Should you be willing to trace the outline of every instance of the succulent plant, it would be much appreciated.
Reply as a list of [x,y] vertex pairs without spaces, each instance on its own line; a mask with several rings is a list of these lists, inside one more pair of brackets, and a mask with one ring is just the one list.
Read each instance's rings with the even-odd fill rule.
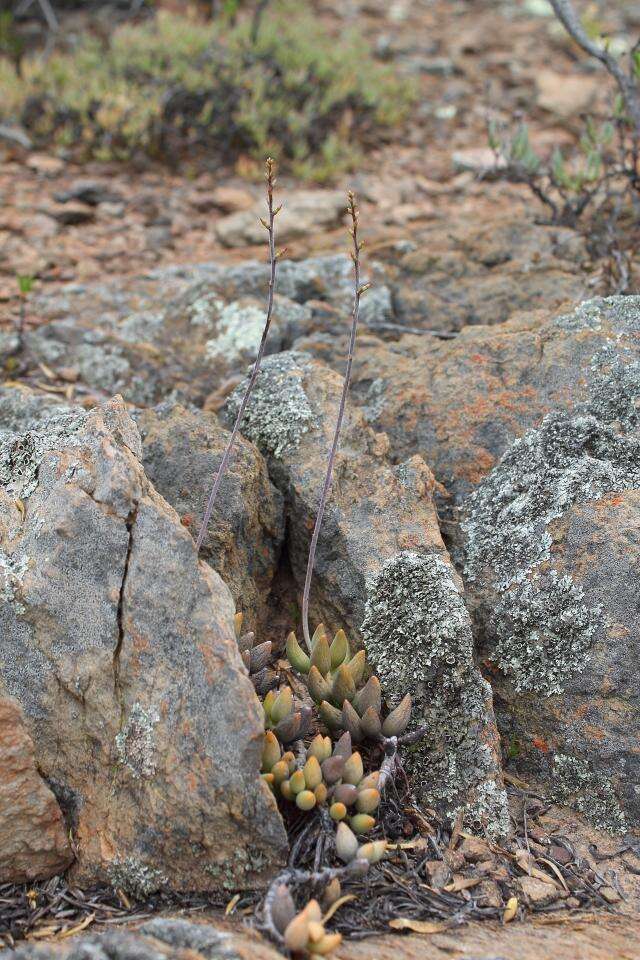
[[411,697],[407,694],[397,707],[382,720],[382,697],[380,681],[373,673],[364,681],[369,672],[365,651],[361,650],[351,657],[348,640],[343,630],[338,630],[332,642],[328,640],[324,627],[320,625],[312,636],[310,654],[305,653],[293,632],[289,634],[286,644],[287,657],[293,668],[305,676],[309,693],[317,705],[320,718],[331,731],[348,731],[355,743],[367,739],[377,740],[381,738],[401,735],[407,727],[411,712]]
[[280,742],[284,744],[290,743],[305,736],[309,729],[311,718],[311,710],[309,706],[296,702],[293,692],[289,686],[283,686],[278,691],[271,689],[267,692],[262,702],[264,717],[265,730],[272,731]]
[[304,759],[297,760],[291,751],[283,751],[275,732],[269,730],[265,735],[262,759],[262,775],[276,795],[290,802],[295,802],[299,809],[307,811],[318,805],[327,805],[330,816],[336,822],[348,821],[354,832],[360,834],[367,833],[376,825],[374,814],[381,800],[377,786],[379,775],[378,770],[365,776],[360,753],[352,751],[351,737],[347,731],[334,747],[330,738],[318,734],[306,748]]
[[234,618],[234,624],[237,643],[243,662],[248,671],[257,693],[260,695],[264,695],[277,684],[277,674],[271,665],[273,652],[271,641],[265,641],[259,644],[255,644],[255,634],[251,632],[242,633],[243,613],[237,613]]
[[338,824],[336,835],[336,852],[339,858],[345,863],[349,863],[355,860],[364,860],[371,864],[379,862],[385,856],[387,848],[387,841],[379,840],[360,844],[353,830],[344,822]]
[[326,956],[340,944],[342,939],[341,934],[327,932],[323,924],[321,907],[316,899],[310,900],[302,910],[297,912],[290,892],[284,883],[276,888],[271,906],[271,917],[288,950],[295,954],[307,954],[319,956]]

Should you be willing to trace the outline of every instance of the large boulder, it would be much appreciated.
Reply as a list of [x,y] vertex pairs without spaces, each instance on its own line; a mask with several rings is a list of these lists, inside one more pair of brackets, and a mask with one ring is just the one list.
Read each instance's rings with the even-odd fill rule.
[[[270,615],[269,596],[279,561],[284,534],[283,495],[271,484],[264,459],[254,445],[238,437],[202,547],[201,555],[222,577],[232,593],[237,609],[244,613],[246,628],[257,630],[265,627]],[[135,418],[142,437],[142,458],[145,471],[152,484],[179,514],[182,524],[196,537],[210,490],[230,434],[219,423],[215,414],[185,408],[178,404],[167,401],[157,407],[136,411]]]
[[260,708],[234,642],[232,596],[218,575],[196,557],[194,542],[175,512],[155,490],[142,469],[140,436],[119,398],[92,411],[55,416],[38,429],[6,436],[0,445],[0,691],[19,700],[35,745],[37,765],[61,804],[74,837],[78,858],[72,873],[77,883],[110,882],[141,895],[164,885],[178,890],[236,888],[259,882],[282,855],[287,840],[273,799],[258,777],[263,734]]
[[605,419],[636,419],[640,388],[638,334],[640,330],[640,297],[615,297],[590,300],[568,313],[551,317],[543,311],[516,316],[501,325],[467,327],[452,341],[408,335],[389,345],[373,338],[362,339],[356,359],[352,394],[369,426],[388,434],[392,459],[400,461],[417,453],[423,456],[456,505],[460,505],[516,439],[554,411],[577,412],[588,409],[602,412]]
[[598,826],[619,832],[630,826],[640,826],[640,711],[640,683],[637,670],[640,642],[637,572],[640,561],[640,437],[635,430],[627,433],[621,420],[605,422],[593,414],[551,414],[514,444],[469,500],[465,518],[467,587],[484,656],[501,709],[501,726],[520,767],[545,779],[556,799],[572,802]]
[[0,702],[0,883],[18,883],[49,877],[66,869],[73,857],[62,814],[57,801],[38,771],[35,760],[33,743],[26,729],[19,704],[13,699],[1,697]]
[[[343,627],[354,641],[364,642],[392,703],[409,691],[414,699],[413,726],[429,725],[429,734],[412,756],[416,789],[424,800],[451,815],[464,807],[467,824],[503,836],[509,828],[490,689],[473,664],[471,628],[456,575],[442,541],[433,500],[434,479],[424,461],[417,456],[393,468],[385,461],[388,439],[369,430],[358,412],[350,409],[346,417],[335,467],[334,481],[318,545],[312,595],[312,619]],[[272,478],[284,494],[290,564],[300,593],[305,579],[307,557],[339,404],[342,377],[302,353],[284,353],[264,361],[241,428],[266,456]],[[229,399],[227,414],[234,417],[244,384]]]

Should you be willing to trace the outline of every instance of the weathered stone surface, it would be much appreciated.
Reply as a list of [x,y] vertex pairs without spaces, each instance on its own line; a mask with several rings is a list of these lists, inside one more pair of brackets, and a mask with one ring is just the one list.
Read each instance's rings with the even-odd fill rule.
[[449,224],[444,232],[440,224],[429,227],[413,240],[414,248],[399,258],[395,267],[394,300],[398,321],[411,326],[444,331],[462,329],[465,325],[502,323],[519,311],[541,309],[552,312],[589,294],[580,266],[587,258],[584,239],[568,228],[542,226],[510,217],[487,224],[472,224],[467,217]]
[[368,585],[366,613],[362,628],[366,649],[386,692],[397,702],[408,688],[413,698],[412,727],[428,726],[427,738],[408,750],[408,764],[417,794],[446,813],[453,822],[459,810],[463,808],[465,825],[502,838],[510,832],[507,800],[502,780],[499,739],[494,719],[491,689],[474,664],[471,621],[450,563],[441,557],[403,552],[388,560]]
[[79,850],[73,876],[78,883],[113,882],[140,895],[166,884],[176,889],[234,889],[259,880],[281,854],[286,839],[274,801],[258,779],[262,734],[260,709],[234,643],[232,597],[217,574],[197,559],[193,541],[176,514],[151,486],[141,465],[141,441],[135,425],[118,399],[91,412],[54,417],[39,429],[5,439],[0,446],[0,531],[2,547],[0,573],[0,689],[20,700],[35,745],[37,764],[63,807]]
[[572,312],[551,318],[541,312],[520,316],[496,327],[466,327],[455,340],[443,342],[430,338],[405,335],[395,343],[385,344],[373,338],[361,338],[355,365],[353,395],[369,425],[389,435],[391,456],[399,461],[417,453],[432,467],[437,480],[447,488],[455,504],[460,504],[493,467],[515,439],[553,412],[603,411],[606,421],[620,416],[628,420],[637,416],[639,382],[636,364],[640,361],[638,335],[640,328],[640,297],[613,297],[585,302]]
[[0,698],[0,883],[15,883],[47,878],[66,869],[73,858],[60,808],[55,798],[38,772],[35,761],[33,743],[27,732],[19,703],[9,698]]
[[[366,580],[379,571],[384,561],[404,549],[446,556],[432,500],[433,480],[429,469],[419,457],[391,469],[385,459],[387,440],[367,428],[357,410],[347,412],[335,469],[332,493],[326,511],[318,550],[312,599],[314,616],[334,626],[344,625],[352,636],[358,637],[366,600]],[[284,495],[290,536],[289,551],[294,575],[299,585],[304,582],[307,553],[336,418],[342,382],[339,376],[305,355],[289,352],[265,359],[242,424],[243,434],[256,444],[266,458],[272,479]],[[229,423],[234,416],[245,384],[240,384],[229,399],[223,415]]]
[[[245,614],[245,628],[261,630],[269,616],[269,593],[275,575],[284,536],[284,516],[282,495],[270,482],[265,462],[257,449],[241,437],[235,446],[200,554],[221,575],[232,594],[237,608]],[[152,484],[178,513],[183,524],[195,537],[199,529],[211,486],[218,469],[229,435],[220,425],[215,414],[186,409],[168,401],[155,408],[138,411],[135,418],[141,433],[143,466]]]
[[3,960],[217,960],[277,960],[282,956],[262,939],[245,931],[233,931],[207,923],[200,923],[170,918],[155,918],[133,929],[117,930],[86,934],[55,943],[17,945],[15,949],[3,951]]
[[[309,235],[315,230],[337,225],[341,216],[346,213],[346,203],[344,195],[341,191],[325,190],[298,190],[289,195],[277,219],[277,236],[280,243]],[[264,201],[258,201],[252,209],[236,212],[217,221],[215,227],[218,238],[225,246],[232,247],[260,244],[264,242],[266,231],[259,219],[265,216]]]
[[640,652],[638,623],[637,570],[640,559],[640,445],[635,398],[640,396],[640,365],[632,360],[625,368],[614,367],[616,377],[602,394],[594,373],[593,392],[580,415],[549,414],[539,426],[516,441],[468,500],[463,527],[466,537],[466,576],[472,608],[495,691],[507,710],[502,712],[502,728],[522,767],[546,780],[557,800],[573,803],[599,826],[617,832],[640,825],[639,683],[636,666]]
[[[420,456],[391,468],[384,459],[388,440],[366,428],[357,410],[347,414],[335,468],[334,482],[318,547],[312,597],[312,614],[333,626],[344,626],[353,639],[363,639],[392,703],[410,691],[415,700],[414,726],[428,722],[432,732],[413,754],[416,790],[448,813],[465,805],[469,824],[487,826],[496,833],[506,833],[506,799],[501,781],[498,742],[489,687],[473,665],[471,630],[458,581],[441,538],[433,502],[433,476]],[[338,375],[303,354],[287,353],[266,359],[245,417],[242,430],[258,445],[267,458],[272,477],[285,496],[292,570],[300,589],[304,582],[308,550],[336,418],[342,382]],[[242,390],[242,384],[229,400],[228,413],[233,416]]]

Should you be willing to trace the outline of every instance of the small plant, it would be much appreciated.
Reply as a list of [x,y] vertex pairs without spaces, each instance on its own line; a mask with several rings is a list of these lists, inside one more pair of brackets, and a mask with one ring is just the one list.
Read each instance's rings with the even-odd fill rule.
[[496,174],[510,182],[526,184],[547,209],[552,223],[583,228],[593,255],[604,259],[609,292],[628,293],[631,282],[631,253],[638,241],[638,211],[640,203],[640,52],[638,43],[631,49],[627,71],[605,45],[599,45],[582,24],[569,0],[550,0],[556,15],[569,34],[584,51],[602,63],[616,84],[618,91],[613,100],[610,116],[603,119],[588,117],[577,148],[569,156],[557,149],[547,158],[532,147],[526,123],[520,123],[514,128],[489,124],[489,142],[496,155]]
[[367,739],[377,741],[384,737],[399,736],[404,732],[410,719],[411,699],[409,695],[383,720],[382,715],[382,693],[379,679],[369,671],[365,650],[360,650],[352,658],[346,634],[339,629],[330,645],[323,625],[319,625],[312,638],[310,656],[303,651],[293,633],[289,634],[286,644],[287,657],[293,668],[301,673],[321,719],[331,731],[347,730],[355,743]]
[[271,911],[275,928],[280,935],[284,946],[294,954],[310,954],[324,957],[340,945],[342,938],[340,933],[327,933],[324,926],[321,907],[317,900],[311,899],[301,911],[297,912],[291,893],[285,884],[279,884],[275,890]]

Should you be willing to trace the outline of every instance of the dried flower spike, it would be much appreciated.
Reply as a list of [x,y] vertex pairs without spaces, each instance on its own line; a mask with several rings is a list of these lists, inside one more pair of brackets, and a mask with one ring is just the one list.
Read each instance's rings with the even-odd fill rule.
[[269,157],[266,161],[266,194],[268,213],[268,219],[263,222],[268,232],[270,271],[265,322],[258,351],[244,395],[241,401],[233,428],[213,483],[196,543],[198,553],[203,542],[224,474],[225,474],[247,405],[257,377],[264,354],[268,334],[272,318],[277,266],[281,253],[276,254],[275,237],[275,219],[280,207],[274,209],[273,196],[275,181],[275,163]]

